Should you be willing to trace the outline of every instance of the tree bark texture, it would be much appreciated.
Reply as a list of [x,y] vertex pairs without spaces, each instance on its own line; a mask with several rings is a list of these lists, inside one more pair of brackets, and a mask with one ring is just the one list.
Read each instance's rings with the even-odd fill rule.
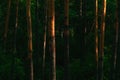
[[55,46],[56,48],[55,43],[55,13],[54,0],[48,0],[48,27],[49,41],[49,49],[50,55],[51,67],[50,80],[56,80],[56,51]]
[[106,0],[102,0],[102,6],[103,4],[102,9],[101,23],[100,32],[101,32],[100,37],[100,58],[99,62],[100,66],[99,64],[100,68],[99,72],[100,70],[100,74],[99,79],[102,80],[104,79],[104,73],[103,68],[104,60],[103,62],[104,56],[104,42],[105,28],[105,23],[106,9]]
[[96,60],[96,80],[98,80],[98,0],[95,0],[95,48]]
[[32,53],[33,49],[32,51],[32,28],[31,17],[31,13],[30,6],[31,8],[30,4],[31,6],[31,0],[26,0],[26,9],[27,21],[27,25],[28,29],[27,27],[28,33],[28,67],[29,71],[28,69],[29,73],[28,71],[29,79],[27,80],[34,80],[33,77],[33,66]]

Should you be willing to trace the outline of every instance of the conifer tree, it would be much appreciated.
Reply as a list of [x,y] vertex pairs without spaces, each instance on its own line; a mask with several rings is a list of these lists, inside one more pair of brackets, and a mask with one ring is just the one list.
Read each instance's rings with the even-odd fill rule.
[[70,78],[69,73],[69,0],[64,0],[64,29],[63,34],[64,44],[63,42],[64,46],[64,80],[69,80],[69,76]]
[[50,80],[56,80],[56,52],[55,39],[55,9],[54,0],[48,0],[48,29],[49,39],[48,37],[49,41],[48,39],[49,43],[49,50],[50,56],[51,66],[51,70],[50,68],[51,72],[50,73],[51,77],[50,75]]
[[4,39],[4,52],[6,52],[7,40],[8,31],[9,21],[10,13],[11,9],[10,11],[11,7],[11,0],[8,0],[8,5],[6,15],[5,26],[4,37],[3,35]]
[[100,57],[99,64],[100,72],[99,70],[100,73],[99,80],[103,80],[104,78],[103,63],[104,65],[103,57],[104,59],[104,42],[105,28],[105,23],[106,9],[106,0],[102,0],[102,11],[101,22],[100,33],[101,31],[100,38]]
[[29,71],[28,69],[29,73],[28,71],[29,79],[27,80],[34,80],[33,75],[33,65],[32,52],[33,51],[32,48],[32,28],[31,15],[31,7],[30,9],[31,5],[31,0],[26,0],[26,10],[27,20],[27,24],[28,38],[28,67]]
[[95,0],[95,47],[96,59],[96,80],[98,80],[98,0]]

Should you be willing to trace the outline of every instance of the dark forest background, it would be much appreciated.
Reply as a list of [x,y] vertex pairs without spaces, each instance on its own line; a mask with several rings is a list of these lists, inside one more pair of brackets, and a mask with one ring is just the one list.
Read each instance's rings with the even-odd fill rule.
[[[83,20],[80,20],[79,13],[80,15],[80,10],[79,8],[80,4],[78,0],[70,0],[69,3],[69,33],[70,31],[69,38],[69,51],[70,57],[69,68],[70,72],[69,74],[70,80],[96,80],[96,65],[95,44],[95,0],[87,0],[84,6],[83,11],[84,11],[81,18]],[[14,54],[14,34],[16,14],[16,1],[12,0],[11,4],[9,20],[8,29],[8,33],[6,47],[6,51],[4,51],[4,43],[3,45],[4,40],[3,36],[6,22],[5,21],[7,13],[8,0],[0,0],[0,80],[11,80],[11,76],[14,76],[13,80],[27,80],[27,71],[26,62],[28,51],[28,39],[26,15],[26,1],[24,0],[19,0],[18,17],[18,27],[16,35],[16,54]],[[42,63],[43,49],[44,35],[45,15],[44,11],[45,7],[44,0],[39,0],[38,3],[38,9],[36,10],[36,2],[35,0],[31,0],[31,9],[32,25],[33,39],[32,37],[33,43],[33,56],[34,76],[34,80],[42,80]],[[104,79],[102,80],[110,80],[110,79],[112,75],[113,61],[114,61],[113,57],[115,45],[114,47],[115,35],[116,9],[116,4],[117,4],[115,0],[107,0],[107,8],[105,20],[106,24],[105,30],[104,49],[104,59],[103,57],[104,65]],[[55,41],[56,39],[56,68],[57,80],[64,80],[64,53],[63,55],[64,47],[63,32],[62,32],[64,28],[64,8],[63,4],[64,0],[55,0],[55,32],[56,36]],[[49,48],[48,41],[48,29],[47,32],[46,50],[45,73],[45,80],[49,80],[50,72],[50,57],[48,46]],[[99,0],[98,9],[99,10],[98,15],[98,23],[99,27],[98,31],[98,35],[100,38],[100,31],[102,8],[102,0]],[[119,50],[120,48],[118,44],[118,50],[116,71],[116,80],[119,80],[120,78]],[[85,25],[86,31],[84,35],[83,35],[82,31]],[[37,10],[38,16],[36,16],[36,12]],[[85,40],[85,46],[83,43]],[[118,10],[120,10],[119,7]],[[119,40],[118,43],[119,45]]]

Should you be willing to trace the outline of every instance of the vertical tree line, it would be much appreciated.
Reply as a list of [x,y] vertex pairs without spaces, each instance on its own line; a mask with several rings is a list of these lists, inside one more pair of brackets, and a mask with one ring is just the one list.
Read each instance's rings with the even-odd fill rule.
[[11,0],[8,0],[8,5],[6,15],[5,26],[4,37],[3,35],[4,39],[3,38],[4,42],[4,52],[6,52],[7,44],[7,38],[8,32],[9,20],[10,14],[11,4]]
[[[35,53],[38,54],[34,58],[38,58],[36,59],[37,61],[39,57],[41,63],[38,64],[42,64],[40,68],[42,72],[38,72],[40,76],[39,77],[40,79],[44,80],[48,79],[46,77],[46,66],[49,66],[48,70],[49,68],[48,74],[50,71],[49,80],[56,80],[57,75],[56,72],[56,45],[56,39],[55,16],[55,0],[48,0],[40,1],[44,3],[44,5],[40,4],[39,0],[35,0],[36,3],[34,3],[35,5],[35,32],[35,48],[37,48]],[[86,37],[87,29],[89,29],[88,24],[89,23],[87,14],[88,15],[92,13],[87,13],[88,8],[87,4],[88,4],[86,0],[76,0],[75,2],[77,6],[74,8],[77,8],[75,13],[73,13],[75,17],[77,16],[76,24],[72,23],[77,27],[73,29],[73,31],[74,32],[70,32],[70,19],[69,15],[70,10],[69,8],[70,4],[70,0],[63,0],[64,3],[63,8],[63,16],[62,14],[63,22],[62,28],[63,30],[63,36],[61,40],[63,40],[63,52],[63,62],[63,77],[62,75],[63,80],[70,80],[70,68],[73,69],[70,67],[70,33],[75,33],[74,37],[73,37],[76,44],[77,45],[73,45],[76,46],[78,52],[73,52],[78,54],[79,56],[79,60],[84,61],[84,60],[87,61],[86,57],[87,49],[86,50],[87,45],[87,41]],[[105,79],[104,68],[104,58],[107,56],[104,56],[105,33],[106,21],[106,8],[107,0],[102,0],[102,7],[100,16],[99,20],[99,14],[98,5],[99,0],[94,0],[95,4],[94,14],[93,18],[95,19],[94,32],[94,46],[95,58],[96,64],[92,66],[95,66],[95,71],[94,71],[96,74],[93,73],[95,76],[95,80],[103,80]],[[38,68],[34,71],[33,59],[33,40],[32,42],[33,36],[32,25],[31,6],[31,0],[26,0],[26,10],[27,34],[28,44],[27,49],[28,47],[28,52],[26,57],[27,61],[26,64],[27,70],[27,80],[35,80],[34,75],[36,72]],[[119,60],[119,37],[120,32],[119,29],[119,12],[119,7],[120,1],[116,0],[116,4],[115,21],[115,34],[111,36],[113,36],[114,37],[113,46],[114,51],[111,58],[112,62],[112,66],[111,75],[110,73],[111,80],[115,80],[119,79],[117,78],[119,74],[117,73]],[[13,46],[13,54],[10,55],[12,56],[11,63],[10,80],[14,80],[15,79],[14,74],[15,76],[15,60],[17,52],[17,36],[18,26],[19,6],[19,0],[16,0],[15,15],[14,37],[14,41]],[[7,52],[7,40],[9,21],[11,5],[11,0],[8,0],[7,10],[5,19],[5,23],[3,39],[3,47],[5,52]],[[42,23],[42,18],[43,20],[43,34],[41,38],[43,38],[42,52],[42,56],[40,58],[38,55],[41,54],[39,50],[41,44],[38,44],[40,40],[39,39],[39,28]],[[46,45],[47,41],[48,41],[49,50],[48,51],[50,59],[49,60],[48,64],[51,63],[49,64],[51,65],[46,65],[46,51],[47,53]],[[39,15],[39,9],[41,5],[44,10],[43,15]],[[47,37],[47,30],[48,32],[48,40],[47,40],[46,35]],[[41,22],[39,22],[39,18],[41,18]],[[100,34],[98,34],[99,28],[100,30]],[[83,65],[86,65],[83,61],[82,66]],[[71,63],[71,65],[75,64],[73,63],[75,62]],[[100,25],[98,21],[100,20]],[[76,58],[73,58],[73,62],[74,60]],[[87,72],[86,74],[82,74],[86,76]],[[88,51],[88,53],[92,53],[90,52]],[[80,65],[76,65],[74,66],[78,66]],[[71,21],[75,22],[74,20]],[[79,1],[78,3],[76,2]],[[43,16],[45,17],[40,17]],[[85,70],[88,71],[90,70]],[[92,74],[92,70],[91,73]]]
[[49,33],[48,37],[49,36],[48,40],[49,44],[49,47],[50,59],[51,66],[50,71],[51,69],[50,74],[50,80],[56,80],[56,52],[55,39],[55,9],[54,0],[48,0],[48,35]]
[[[82,14],[81,19],[82,17],[81,21],[82,23],[81,28],[82,32],[81,30],[82,34],[81,33],[82,38],[81,36],[82,41],[81,44],[82,44],[81,48],[83,49],[81,50],[83,55],[83,59],[85,59],[85,54],[87,53],[86,50],[87,50],[86,45],[86,41],[87,27],[87,1],[85,0],[80,1],[83,2],[80,4],[82,4],[81,8],[82,6]],[[80,12],[80,14],[81,14],[81,13]]]
[[26,12],[27,20],[27,24],[28,38],[28,70],[29,68],[28,72],[29,76],[28,80],[34,80],[33,73],[33,63],[32,54],[33,50],[32,45],[32,28],[31,15],[31,0],[26,0]]
[[117,72],[116,74],[117,70],[117,60],[118,56],[117,58],[118,52],[118,45],[119,31],[119,19],[118,10],[119,12],[118,3],[120,1],[116,0],[116,6],[115,19],[115,34],[113,44],[114,51],[112,57],[114,58],[112,59],[113,61],[112,60],[113,64],[112,62],[113,67],[112,71],[111,74],[112,72],[111,79],[112,80],[117,80],[117,75],[116,77]]
[[44,31],[43,40],[44,38],[43,43],[43,51],[42,64],[42,79],[45,80],[45,70],[46,72],[45,68],[46,64],[45,66],[46,58],[46,40],[47,34],[48,20],[48,8],[47,10],[48,6],[48,0],[44,0]]
[[18,14],[19,4],[19,0],[16,0],[16,8],[15,21],[14,33],[14,37],[13,50],[12,57],[11,70],[11,77],[10,75],[11,80],[12,80],[16,79],[14,78],[15,72],[15,63],[16,61],[15,60],[17,52],[17,36],[18,22]]
[[[33,54],[34,52],[33,57],[35,57],[35,59],[33,59],[34,61],[33,60],[34,64],[34,74],[35,76],[33,77],[39,76],[40,76],[39,72],[41,71],[37,69],[40,67],[40,60],[39,62],[40,58],[40,54],[41,54],[40,50],[41,52],[40,47],[40,40],[41,38],[39,32],[41,20],[40,22],[41,18],[40,17],[41,10],[39,6],[40,4],[40,0],[35,0],[35,4],[34,2],[35,6],[35,17],[34,15],[35,19],[35,26],[33,28],[33,33],[34,31],[33,35],[35,35],[35,38],[32,38],[35,40],[35,44],[33,44]],[[36,77],[38,78],[40,77]],[[34,22],[33,23],[34,25]],[[34,42],[34,41],[33,40],[33,42]],[[36,79],[36,78],[35,77],[35,79]]]
[[64,46],[64,51],[63,49],[64,53],[63,51],[64,55],[64,80],[69,80],[69,0],[64,0],[64,24],[63,31],[64,29],[63,34],[64,44],[63,42]]
[[106,9],[106,0],[102,0],[102,6],[103,4],[102,8],[101,21],[100,34],[100,57],[99,64],[100,72],[99,70],[100,73],[99,80],[103,80],[104,78],[104,72],[103,68],[104,60],[103,61],[104,57],[104,42],[105,28],[105,23]]
[[98,80],[98,0],[95,0],[95,47],[96,59],[96,80]]

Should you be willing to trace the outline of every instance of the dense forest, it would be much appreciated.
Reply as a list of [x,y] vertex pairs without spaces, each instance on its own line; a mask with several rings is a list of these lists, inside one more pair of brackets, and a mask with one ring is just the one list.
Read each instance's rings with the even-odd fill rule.
[[4,1],[0,0],[0,80],[120,80],[120,53],[120,30],[119,26],[120,18],[120,0],[6,0]]

